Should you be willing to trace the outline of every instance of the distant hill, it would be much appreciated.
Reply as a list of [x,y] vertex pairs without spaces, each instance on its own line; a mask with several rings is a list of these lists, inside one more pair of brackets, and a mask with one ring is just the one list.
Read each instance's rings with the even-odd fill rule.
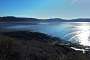
[[8,16],[6,17],[0,17],[0,22],[27,22],[38,21],[40,19],[32,18],[26,18],[18,17]]
[[79,19],[73,19],[69,21],[76,22],[90,22],[90,18],[77,18]]
[[7,16],[5,17],[0,17],[0,22],[90,22],[90,19],[88,18],[81,18],[68,20],[59,18],[55,18],[47,19],[42,19],[30,18],[19,17]]

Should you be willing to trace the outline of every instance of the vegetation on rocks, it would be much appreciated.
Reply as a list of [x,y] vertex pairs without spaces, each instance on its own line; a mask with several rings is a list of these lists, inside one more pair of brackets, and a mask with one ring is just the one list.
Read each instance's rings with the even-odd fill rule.
[[42,33],[34,32],[23,32],[25,31],[21,32],[19,31],[17,32],[4,32],[0,34],[0,60],[88,60],[90,59],[90,55],[88,54],[83,54],[82,52],[76,51],[72,49],[68,46],[64,45],[60,45],[57,43],[53,44],[53,42],[57,41],[55,40],[59,41],[59,44],[61,40],[62,41],[61,39],[57,40],[59,38],[52,37],[48,35]]

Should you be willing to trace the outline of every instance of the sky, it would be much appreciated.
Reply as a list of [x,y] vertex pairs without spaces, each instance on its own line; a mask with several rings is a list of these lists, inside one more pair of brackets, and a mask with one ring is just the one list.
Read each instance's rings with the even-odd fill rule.
[[50,18],[62,18],[66,19],[81,18],[90,18],[90,0],[0,0],[0,16],[9,16],[24,17],[39,18],[45,18],[43,19]]

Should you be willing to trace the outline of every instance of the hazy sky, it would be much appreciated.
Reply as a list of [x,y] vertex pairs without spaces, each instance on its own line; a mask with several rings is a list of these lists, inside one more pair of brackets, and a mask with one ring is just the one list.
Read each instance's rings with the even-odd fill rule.
[[28,17],[43,18],[66,18],[64,19],[73,18],[90,18],[90,0],[0,0],[0,16],[13,16],[24,17]]

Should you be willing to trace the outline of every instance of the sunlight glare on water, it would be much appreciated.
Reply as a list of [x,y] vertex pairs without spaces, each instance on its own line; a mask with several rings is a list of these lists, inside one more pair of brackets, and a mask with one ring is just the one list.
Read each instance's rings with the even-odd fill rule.
[[89,46],[90,46],[90,39],[89,41],[90,37],[90,25],[87,23],[83,23],[78,26],[73,27],[76,31],[75,32],[75,36],[72,37],[77,38],[80,45]]

